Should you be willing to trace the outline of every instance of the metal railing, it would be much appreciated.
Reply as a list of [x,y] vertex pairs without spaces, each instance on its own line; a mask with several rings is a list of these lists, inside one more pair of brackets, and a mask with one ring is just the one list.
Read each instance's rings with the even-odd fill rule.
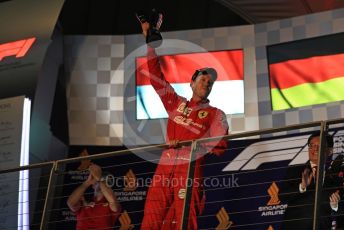
[[[183,146],[191,146],[189,166],[187,175],[187,179],[193,181],[195,174],[195,162],[197,151],[197,147],[202,143],[224,140],[228,141],[232,140],[272,134],[276,134],[294,130],[311,129],[319,128],[321,133],[320,142],[320,156],[318,159],[318,165],[323,165],[325,161],[325,155],[321,153],[325,152],[325,140],[324,136],[328,131],[329,125],[336,125],[344,123],[344,119],[338,119],[334,120],[313,122],[297,125],[293,125],[284,127],[245,132],[236,134],[233,134],[221,137],[214,137],[201,139],[190,141],[184,141],[179,144]],[[144,147],[104,153],[94,155],[78,157],[47,162],[3,170],[0,170],[0,175],[12,172],[17,172],[23,170],[35,169],[49,166],[51,167],[47,189],[44,200],[44,205],[40,225],[40,229],[47,229],[47,224],[48,220],[47,213],[51,204],[51,196],[56,185],[55,184],[56,178],[61,166],[70,163],[88,159],[89,160],[112,157],[134,153],[138,155],[143,151],[148,151],[152,150],[168,148],[168,145],[163,144],[161,145],[155,145]],[[315,194],[315,199],[313,219],[313,229],[315,230],[319,228],[319,212],[321,200],[320,200],[322,192],[322,186],[321,181],[323,181],[324,175],[324,167],[318,167]],[[187,186],[185,195],[182,219],[180,226],[181,229],[188,229],[188,221],[190,213],[190,205],[192,197],[192,189]]]

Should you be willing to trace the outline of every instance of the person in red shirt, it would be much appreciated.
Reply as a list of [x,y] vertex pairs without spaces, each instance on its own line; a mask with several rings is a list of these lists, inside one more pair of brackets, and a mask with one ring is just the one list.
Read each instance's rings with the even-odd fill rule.
[[[113,229],[115,223],[120,213],[121,208],[114,195],[112,189],[107,186],[105,182],[102,178],[102,171],[100,167],[95,164],[91,164],[89,168],[90,173],[86,181],[76,188],[68,198],[67,204],[72,212],[76,213],[77,220],[76,230],[101,229]],[[86,202],[84,195],[86,189],[91,186],[92,186],[94,190],[93,202]]]
[[[185,98],[177,95],[170,83],[165,79],[160,67],[159,61],[154,49],[148,43],[147,52],[149,75],[151,84],[160,98],[168,114],[167,132],[166,139],[170,147],[163,152],[149,188],[145,204],[143,222],[142,220],[141,229],[180,229],[186,189],[188,166],[190,158],[190,147],[183,147],[178,145],[179,141],[192,140],[209,137],[223,136],[228,134],[228,125],[226,117],[223,111],[214,107],[210,106],[208,98],[217,75],[215,69],[211,68],[203,68],[195,71],[191,79],[190,85],[193,93],[191,100]],[[197,153],[197,158],[195,167],[194,182],[192,186],[192,196],[190,208],[190,213],[188,225],[188,229],[197,229],[197,216],[202,212],[205,201],[204,193],[202,183],[202,167],[203,157],[205,153],[213,153],[219,156],[227,147],[227,142],[223,140],[218,141],[205,144]],[[150,25],[147,21],[141,21],[141,26],[144,35],[146,38]]]

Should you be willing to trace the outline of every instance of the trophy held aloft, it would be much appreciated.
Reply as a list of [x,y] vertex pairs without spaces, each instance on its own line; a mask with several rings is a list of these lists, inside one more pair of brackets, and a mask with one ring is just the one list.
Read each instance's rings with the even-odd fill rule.
[[162,43],[162,36],[159,30],[161,26],[163,19],[163,14],[159,12],[154,9],[153,8],[149,14],[147,14],[144,12],[138,12],[136,15],[138,19],[141,23],[148,22],[150,26],[148,32],[147,30],[146,43],[155,48],[159,47]]

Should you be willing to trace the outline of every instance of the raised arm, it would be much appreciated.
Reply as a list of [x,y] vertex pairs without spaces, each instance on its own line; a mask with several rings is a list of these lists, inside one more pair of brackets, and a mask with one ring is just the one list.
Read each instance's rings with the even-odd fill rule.
[[106,185],[105,181],[102,180],[102,172],[101,167],[95,164],[93,164],[89,167],[90,173],[99,183],[99,187],[105,198],[109,204],[110,209],[114,212],[119,212],[120,210],[120,206],[111,188],[110,188]]
[[69,197],[67,201],[67,204],[71,211],[76,212],[80,209],[81,205],[81,202],[85,192],[89,186],[96,182],[96,179],[90,174],[88,178],[88,179],[75,189]]
[[[150,82],[153,87],[163,103],[166,110],[169,112],[173,110],[176,102],[178,101],[179,97],[173,88],[170,84],[165,78],[160,65],[159,59],[155,51],[155,49],[148,44],[147,47],[147,57],[148,73],[142,73],[150,78]],[[148,22],[143,22],[145,23],[141,23],[142,32],[145,38],[146,37],[150,26]]]
[[104,196],[109,204],[110,208],[113,212],[120,212],[120,205],[116,198],[116,197],[113,192],[112,189],[107,186],[104,181],[101,181],[100,184],[100,188]]

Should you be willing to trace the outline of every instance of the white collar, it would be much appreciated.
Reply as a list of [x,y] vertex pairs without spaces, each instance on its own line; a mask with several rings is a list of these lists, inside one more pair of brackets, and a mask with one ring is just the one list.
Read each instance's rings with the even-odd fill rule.
[[317,167],[317,164],[316,164],[311,161],[310,160],[310,164],[312,169]]

